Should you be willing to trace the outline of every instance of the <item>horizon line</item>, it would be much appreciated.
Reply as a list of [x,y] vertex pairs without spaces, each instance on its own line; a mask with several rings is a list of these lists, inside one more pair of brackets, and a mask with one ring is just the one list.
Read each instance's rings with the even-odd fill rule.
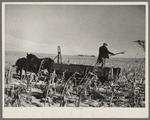
[[[62,54],[62,55],[75,56],[84,55],[83,56],[84,57],[85,56],[90,57],[92,55],[83,54],[85,55],[81,54],[71,55],[66,54]],[[40,53],[35,52],[31,52],[29,53],[42,54],[46,54],[57,55],[59,53],[53,54],[55,53],[44,53],[40,52],[42,53],[38,52]],[[5,52],[19,52],[28,53],[30,52],[24,51],[17,51],[5,50]],[[146,58],[144,57],[114,57],[117,58],[121,58],[119,59],[124,58]],[[93,55],[96,57],[99,57],[95,55]],[[114,58],[113,56],[112,58]],[[81,57],[82,57],[82,56],[81,56]]]

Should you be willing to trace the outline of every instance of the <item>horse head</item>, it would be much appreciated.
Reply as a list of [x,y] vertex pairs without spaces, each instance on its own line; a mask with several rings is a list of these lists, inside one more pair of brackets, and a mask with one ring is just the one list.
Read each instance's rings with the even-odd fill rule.
[[43,58],[41,62],[41,67],[44,69],[51,66],[51,65],[54,61],[50,58]]
[[51,69],[53,72],[53,67],[54,61],[50,58],[44,58],[41,62],[41,69],[47,69],[50,73]]

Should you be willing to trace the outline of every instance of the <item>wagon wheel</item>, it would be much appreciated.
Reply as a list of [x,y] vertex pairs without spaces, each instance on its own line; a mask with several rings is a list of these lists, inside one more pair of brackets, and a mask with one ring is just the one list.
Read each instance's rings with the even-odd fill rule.
[[[58,51],[58,59],[57,59],[57,62],[59,64],[61,62],[62,65],[62,56],[61,56],[61,49],[60,46],[57,47],[57,51]],[[59,62],[59,61],[61,61]]]

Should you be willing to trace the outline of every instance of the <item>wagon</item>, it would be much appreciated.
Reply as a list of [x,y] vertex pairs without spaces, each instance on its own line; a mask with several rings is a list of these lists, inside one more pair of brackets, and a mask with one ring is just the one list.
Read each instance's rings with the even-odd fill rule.
[[102,67],[97,66],[99,67],[85,65],[75,64],[62,64],[54,63],[54,68],[57,74],[62,73],[63,73],[65,70],[68,75],[72,75],[73,73],[78,72],[80,77],[83,77],[86,73],[91,72],[95,73],[96,74],[98,78],[108,80],[114,79],[118,78],[121,70],[121,68],[105,67],[103,70]]
[[97,68],[95,64],[95,66],[84,65],[76,64],[64,64],[62,63],[61,50],[59,45],[58,47],[58,55],[53,59],[57,58],[57,63],[54,63],[54,68],[57,74],[62,73],[66,71],[66,74],[69,76],[76,72],[80,73],[79,74],[78,77],[83,77],[86,73],[91,72],[95,74],[95,76],[96,74],[98,78],[103,81],[108,81],[113,79],[117,79],[119,76],[121,69],[122,68],[105,67],[103,70],[102,67],[97,66]]

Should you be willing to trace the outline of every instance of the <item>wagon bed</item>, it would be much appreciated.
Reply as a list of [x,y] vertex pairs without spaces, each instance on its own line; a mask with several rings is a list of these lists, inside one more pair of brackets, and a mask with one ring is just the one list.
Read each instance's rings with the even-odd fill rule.
[[97,66],[99,67],[97,67],[85,65],[75,64],[62,64],[54,63],[54,68],[56,71],[56,73],[61,73],[67,71],[66,73],[68,73],[72,74],[76,72],[80,73],[82,77],[83,76],[88,72],[91,71],[92,73],[92,71],[96,73],[98,77],[103,77],[109,80],[110,79],[114,78],[114,76],[119,76],[120,71],[121,69],[119,68],[105,67],[103,70],[102,67]]

